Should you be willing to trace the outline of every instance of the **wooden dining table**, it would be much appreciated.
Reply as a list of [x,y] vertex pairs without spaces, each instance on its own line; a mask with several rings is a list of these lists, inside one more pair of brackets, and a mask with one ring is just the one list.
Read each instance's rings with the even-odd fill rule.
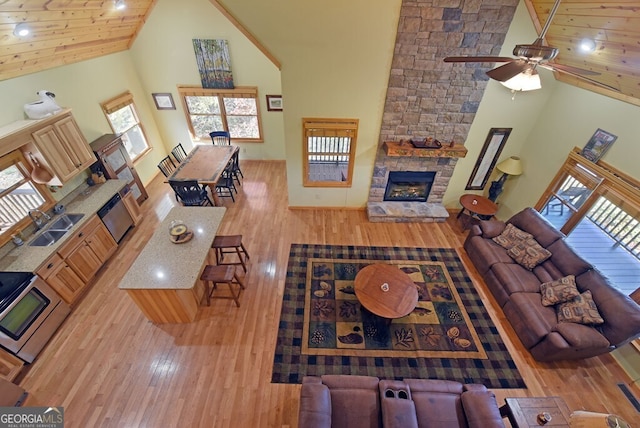
[[230,145],[226,146],[204,145],[196,145],[186,158],[166,180],[196,180],[198,183],[209,186],[215,206],[221,205],[221,201],[218,197],[215,187],[221,177],[224,170],[231,160],[235,152],[240,149],[236,146]]

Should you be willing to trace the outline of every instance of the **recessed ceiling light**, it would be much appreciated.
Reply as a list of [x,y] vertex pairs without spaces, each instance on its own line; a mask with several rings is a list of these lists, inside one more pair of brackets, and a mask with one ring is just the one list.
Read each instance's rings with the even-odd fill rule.
[[23,22],[18,24],[17,24],[15,28],[14,29],[13,34],[18,37],[24,37],[30,34],[31,30],[28,24]]
[[596,47],[596,44],[594,40],[587,38],[585,38],[581,40],[580,45],[580,49],[584,52],[594,52]]
[[126,9],[126,4],[124,0],[114,0],[116,10],[122,10]]

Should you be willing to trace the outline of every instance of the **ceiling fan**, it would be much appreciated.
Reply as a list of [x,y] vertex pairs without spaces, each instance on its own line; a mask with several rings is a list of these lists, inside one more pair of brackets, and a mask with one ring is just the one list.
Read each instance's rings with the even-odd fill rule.
[[554,47],[545,45],[544,39],[561,0],[556,0],[552,8],[548,18],[538,38],[531,44],[518,44],[514,49],[512,54],[518,58],[495,56],[482,56],[448,57],[444,58],[444,62],[482,62],[507,63],[490,70],[486,73],[490,78],[502,82],[506,82],[510,79],[520,74],[527,75],[537,75],[536,66],[550,70],[565,73],[599,86],[619,92],[617,88],[602,83],[585,76],[593,76],[600,75],[600,73],[571,66],[548,62],[554,59],[559,53],[559,49]]

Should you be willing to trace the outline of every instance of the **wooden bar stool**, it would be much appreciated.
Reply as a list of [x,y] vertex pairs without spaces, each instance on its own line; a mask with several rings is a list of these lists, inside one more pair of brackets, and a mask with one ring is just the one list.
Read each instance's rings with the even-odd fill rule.
[[[205,291],[207,299],[207,306],[210,306],[210,302],[211,298],[230,299],[234,300],[237,307],[241,306],[238,300],[241,290],[245,288],[242,282],[237,275],[235,271],[235,267],[230,265],[226,266],[221,266],[207,265],[204,270],[200,278],[205,284]],[[217,284],[221,284],[225,282],[228,286],[231,294],[230,296],[225,296],[213,295],[214,291],[217,287]],[[234,292],[233,285],[235,283],[239,285],[237,293]]]
[[[250,257],[246,249],[242,243],[242,235],[216,235],[211,248],[215,250],[216,260],[217,265],[241,265],[245,273],[247,272],[246,263]],[[224,257],[228,254],[234,254],[238,257],[239,261],[235,262],[225,262]]]

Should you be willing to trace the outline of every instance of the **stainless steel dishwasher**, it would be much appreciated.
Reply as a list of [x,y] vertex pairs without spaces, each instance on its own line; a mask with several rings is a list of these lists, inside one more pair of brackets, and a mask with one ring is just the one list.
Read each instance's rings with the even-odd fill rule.
[[119,243],[126,233],[133,225],[133,220],[123,203],[120,194],[116,193],[98,212],[98,215],[111,234],[115,241]]

